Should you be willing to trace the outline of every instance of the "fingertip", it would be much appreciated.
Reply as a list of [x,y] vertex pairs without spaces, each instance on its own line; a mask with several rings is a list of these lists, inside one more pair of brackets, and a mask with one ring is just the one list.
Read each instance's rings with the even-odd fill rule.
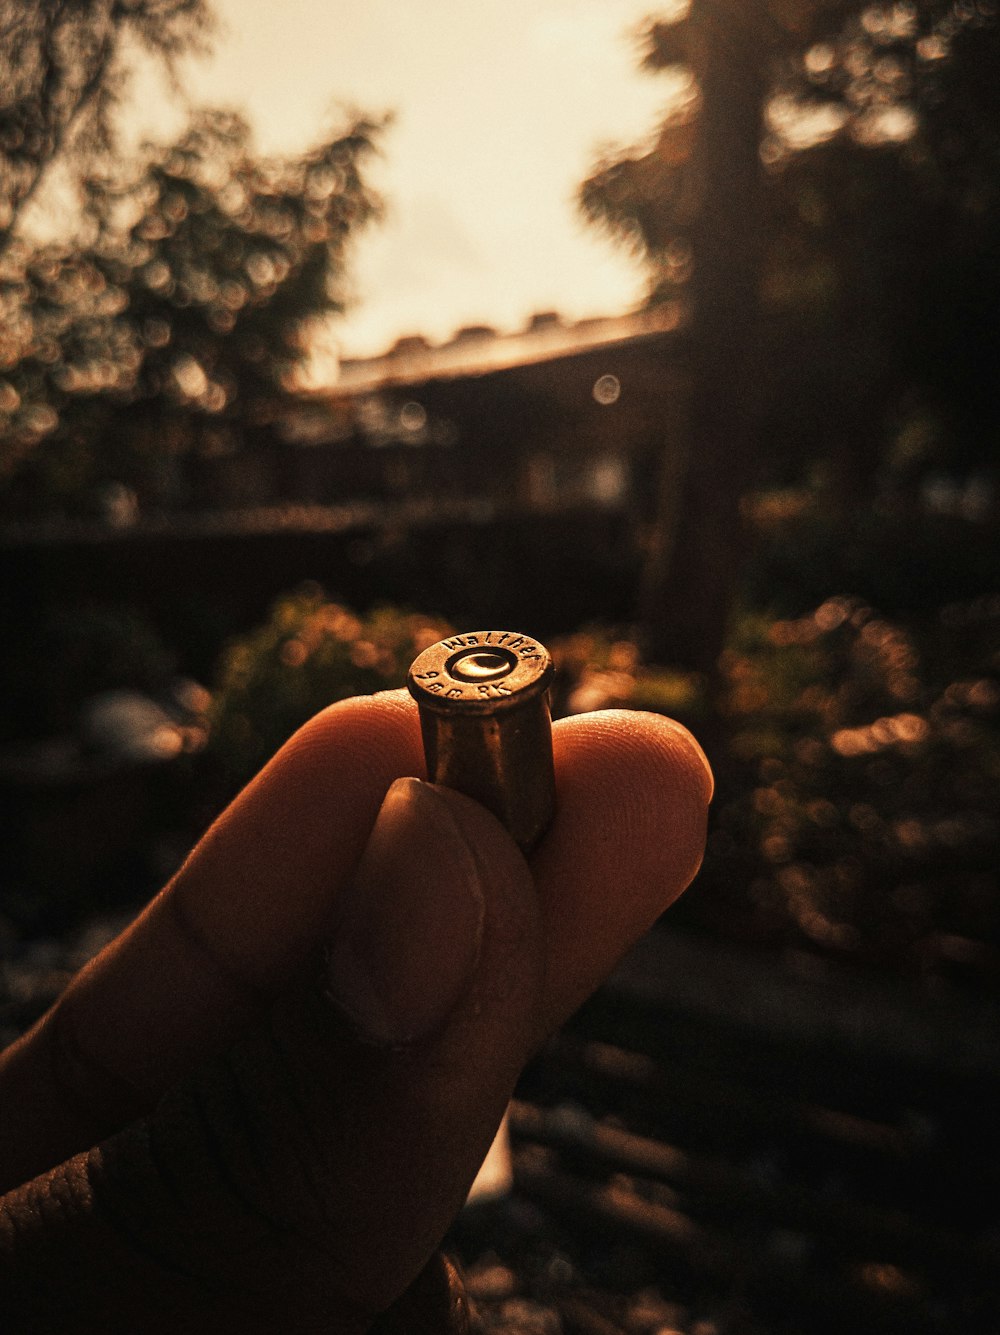
[[580,716],[580,720],[590,720],[600,728],[609,730],[619,738],[621,744],[634,745],[639,756],[648,747],[667,758],[676,771],[679,785],[690,787],[707,806],[714,796],[714,775],[707,757],[699,742],[685,726],[672,718],[654,712],[622,709],[610,709]]
[[651,856],[673,882],[681,878],[686,886],[694,871],[684,879],[681,869],[692,859],[684,855],[689,844],[700,863],[707,809],[713,795],[714,781],[706,756],[689,731],[677,722],[659,714],[618,709],[594,712],[565,719],[555,725],[553,737],[558,787],[567,799],[561,805],[576,816],[576,808],[599,823],[609,837],[622,844],[629,862]]
[[556,723],[553,734],[557,784],[557,815],[552,828],[532,861],[542,896],[549,945],[550,981],[548,1007],[550,1023],[560,1023],[609,972],[621,956],[688,886],[699,869],[704,851],[708,804],[712,793],[711,772],[700,748],[684,727],[657,714],[612,710],[571,717]]
[[404,688],[336,701],[317,713],[292,735],[261,773],[261,778],[274,772],[294,783],[318,780],[326,787],[332,775],[342,778],[348,764],[363,775],[370,771],[394,770],[405,764],[403,774],[424,777],[424,768],[416,704]]

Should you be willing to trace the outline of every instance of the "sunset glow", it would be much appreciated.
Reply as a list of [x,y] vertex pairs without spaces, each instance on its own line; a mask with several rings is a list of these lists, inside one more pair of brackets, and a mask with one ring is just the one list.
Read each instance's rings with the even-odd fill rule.
[[[671,80],[637,72],[636,30],[652,8],[646,0],[427,0],[412,6],[376,0],[363,6],[292,0],[279,8],[258,0],[215,0],[222,24],[212,58],[188,64],[182,78],[192,102],[234,106],[248,114],[263,152],[298,152],[322,135],[338,105],[394,114],[377,180],[388,204],[386,221],[361,241],[354,266],[356,304],[337,327],[314,369],[319,374],[337,345],[348,355],[380,354],[400,336],[417,332],[441,342],[463,325],[488,323],[506,332],[522,328],[536,310],[556,309],[569,319],[618,313],[640,300],[644,284],[638,266],[578,220],[573,195],[602,144],[639,139],[651,132],[671,95]],[[130,119],[136,133],[170,133],[184,119],[180,107],[167,108],[167,91],[148,74],[139,82]]]

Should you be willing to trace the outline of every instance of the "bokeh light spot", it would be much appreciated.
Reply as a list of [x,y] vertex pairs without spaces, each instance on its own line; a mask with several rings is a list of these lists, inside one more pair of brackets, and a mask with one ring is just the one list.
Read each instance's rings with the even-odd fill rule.
[[592,394],[597,403],[603,406],[609,406],[618,401],[621,393],[621,385],[617,377],[611,374],[605,374],[598,378],[593,387]]

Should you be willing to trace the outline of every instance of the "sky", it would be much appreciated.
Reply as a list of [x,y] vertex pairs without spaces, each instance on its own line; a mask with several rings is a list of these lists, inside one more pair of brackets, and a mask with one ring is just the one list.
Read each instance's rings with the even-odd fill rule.
[[[534,312],[557,310],[567,319],[617,314],[642,300],[644,278],[637,264],[577,216],[573,194],[604,146],[645,140],[669,104],[675,88],[668,77],[638,72],[635,29],[646,16],[675,8],[678,0],[302,0],[213,0],[221,24],[211,57],[184,65],[183,84],[193,102],[241,109],[254,127],[257,145],[265,153],[298,152],[320,141],[344,105],[394,116],[373,181],[387,202],[387,219],[359,243],[352,265],[356,304],[332,329],[333,346],[344,356],[377,356],[402,336],[422,334],[434,343],[444,341],[462,326],[482,323],[510,333],[523,327]],[[162,135],[180,129],[182,114],[165,109],[166,94],[152,75],[139,77],[129,115],[135,133]]]

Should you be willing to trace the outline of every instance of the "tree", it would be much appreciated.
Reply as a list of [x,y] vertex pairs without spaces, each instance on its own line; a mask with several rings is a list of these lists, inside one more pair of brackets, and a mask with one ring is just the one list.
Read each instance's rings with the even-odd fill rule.
[[759,152],[764,102],[775,37],[763,0],[694,0],[686,17],[678,22],[650,24],[645,64],[655,70],[682,62],[690,69],[696,90],[662,128],[652,152],[608,162],[582,187],[583,209],[648,254],[652,263],[654,300],[680,289],[690,295],[690,393],[688,441],[672,443],[663,463],[656,517],[651,531],[639,611],[652,657],[709,672],[718,658],[739,564],[740,501],[749,477],[756,410],[753,401],[764,208],[764,181]]
[[[967,238],[970,189],[960,205],[953,188],[961,174],[948,157],[963,156],[981,203],[995,177],[995,93],[979,95],[975,119],[982,143],[957,151],[962,135],[942,109],[964,105],[956,90],[977,87],[958,56],[975,50],[983,89],[996,88],[984,35],[997,29],[994,9],[929,0],[921,4],[829,4],[776,0],[748,5],[722,0],[693,0],[684,18],[648,25],[645,64],[654,70],[683,63],[692,75],[691,96],[666,120],[651,148],[621,153],[600,163],[579,196],[585,213],[639,253],[649,265],[651,300],[680,299],[689,310],[691,396],[687,445],[667,450],[639,610],[653,657],[711,672],[723,643],[744,553],[740,500],[774,454],[763,433],[797,443],[801,468],[823,456],[843,494],[857,495],[885,459],[890,445],[889,417],[935,378],[904,331],[928,329],[938,317],[927,295],[962,286],[950,253],[927,242],[946,213]],[[977,243],[982,275],[997,248]],[[928,284],[929,256],[933,254],[936,278]]]
[[[773,360],[801,375],[803,358],[793,348],[809,346],[825,377],[812,414],[828,480],[827,504],[849,512],[877,487],[914,485],[933,468],[979,469],[994,466],[982,448],[1000,426],[990,367],[996,364],[1000,274],[997,263],[1000,217],[997,61],[1000,38],[994,7],[925,2],[918,5],[867,6],[840,29],[798,55],[773,99],[772,138],[763,145],[772,162],[772,274],[786,293],[779,319],[772,320]],[[816,116],[829,127],[824,137],[801,148],[779,130]]]
[[149,150],[145,161],[84,180],[95,231],[85,246],[14,247],[0,264],[0,298],[8,314],[0,341],[0,439],[6,471],[24,503],[71,498],[102,480],[124,481],[154,499],[163,469],[176,455],[205,448],[223,453],[248,448],[288,401],[294,369],[304,354],[311,322],[340,308],[344,300],[346,255],[352,237],[378,213],[378,202],[362,177],[380,127],[360,117],[319,147],[296,157],[266,162],[254,156],[246,123],[230,113],[202,111],[173,146]]
[[115,144],[113,113],[127,84],[127,53],[137,49],[155,56],[172,71],[179,56],[201,47],[212,24],[207,0],[0,0],[0,252],[10,244],[25,206],[34,195],[51,163],[72,150],[85,157],[112,150]]

